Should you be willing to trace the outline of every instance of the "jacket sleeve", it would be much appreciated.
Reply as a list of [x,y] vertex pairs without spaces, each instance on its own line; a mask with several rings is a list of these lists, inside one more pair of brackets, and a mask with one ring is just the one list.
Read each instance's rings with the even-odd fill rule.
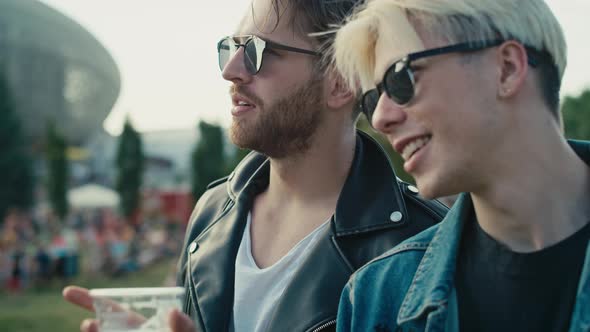
[[338,332],[347,332],[352,331],[353,306],[352,296],[351,281],[349,281],[346,286],[345,286],[341,295],[338,310],[336,327]]

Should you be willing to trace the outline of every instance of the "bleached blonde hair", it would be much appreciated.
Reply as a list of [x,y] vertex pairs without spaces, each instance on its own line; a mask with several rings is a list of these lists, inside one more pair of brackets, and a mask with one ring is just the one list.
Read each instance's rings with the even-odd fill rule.
[[561,26],[544,0],[367,0],[343,24],[338,30],[332,51],[334,63],[352,89],[366,90],[374,87],[375,49],[377,42],[381,39],[392,45],[404,45],[405,41],[416,36],[415,24],[419,24],[422,31],[430,36],[447,41],[451,44],[472,41],[504,39],[517,41],[536,50],[545,52],[550,55],[556,83],[550,84],[541,83],[542,90],[558,90],[548,92],[556,94],[558,105],[560,83],[566,66],[566,43]]

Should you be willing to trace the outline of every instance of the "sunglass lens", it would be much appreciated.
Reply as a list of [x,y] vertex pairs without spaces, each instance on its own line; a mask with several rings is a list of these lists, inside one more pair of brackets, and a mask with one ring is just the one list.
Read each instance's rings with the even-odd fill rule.
[[398,71],[393,70],[389,72],[385,76],[384,84],[386,92],[391,99],[395,102],[400,105],[405,105],[411,100],[414,95],[414,87],[412,75],[410,68],[404,67]]
[[261,60],[258,55],[260,53],[257,49],[257,43],[252,39],[247,41],[246,45],[244,49],[244,57],[245,65],[247,70],[251,75],[255,75],[259,69],[259,64]]
[[372,117],[376,108],[380,95],[377,89],[373,89],[368,91],[363,95],[362,104],[362,110],[370,124],[372,124]]
[[235,47],[233,41],[229,38],[225,38],[218,42],[218,59],[220,70],[222,70],[223,71],[226,65],[233,54],[234,52]]

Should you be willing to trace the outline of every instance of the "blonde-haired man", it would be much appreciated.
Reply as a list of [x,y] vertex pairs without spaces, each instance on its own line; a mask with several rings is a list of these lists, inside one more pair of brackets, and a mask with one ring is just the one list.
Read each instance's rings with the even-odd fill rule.
[[442,223],[406,241],[356,272],[345,288],[340,304],[338,326],[340,331],[583,331],[590,330],[590,258],[588,246],[590,237],[590,142],[567,141],[562,134],[559,112],[559,88],[566,65],[566,46],[560,25],[543,0],[516,1],[512,0],[369,0],[338,32],[334,46],[335,63],[352,87],[363,91],[362,108],[374,127],[385,135],[405,160],[404,168],[415,177],[420,193],[426,198],[463,193]]
[[[342,22],[359,0],[253,0],[234,34],[221,39],[217,45],[221,74],[231,85],[232,110],[231,138],[236,145],[253,150],[228,177],[212,183],[199,200],[190,219],[179,264],[179,284],[185,287],[184,314],[176,312],[171,315],[171,332],[203,331],[264,332],[271,331],[334,331],[340,293],[353,271],[398,243],[439,222],[448,210],[441,203],[427,201],[417,196],[413,187],[398,180],[382,148],[367,135],[356,132],[356,97],[329,63],[331,59],[325,52],[333,42],[334,35],[309,36]],[[80,306],[92,309],[92,301],[86,289],[68,286],[64,291],[64,298]],[[85,320],[80,329],[86,332],[98,331],[97,321]]]

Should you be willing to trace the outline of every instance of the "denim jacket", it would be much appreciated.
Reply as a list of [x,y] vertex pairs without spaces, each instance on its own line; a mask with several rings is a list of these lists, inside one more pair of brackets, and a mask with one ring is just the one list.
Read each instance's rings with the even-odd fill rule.
[[[470,196],[466,194],[462,194],[444,220],[439,224],[407,240],[364,266],[353,275],[344,289],[340,302],[337,324],[338,331],[412,332],[427,331],[459,331],[458,308],[454,284],[454,276],[457,256],[461,240],[462,229],[473,207]],[[570,324],[570,332],[590,331],[590,241],[586,253],[584,265],[577,289],[576,300]],[[585,162],[590,165],[590,142],[570,141],[570,145]]]

